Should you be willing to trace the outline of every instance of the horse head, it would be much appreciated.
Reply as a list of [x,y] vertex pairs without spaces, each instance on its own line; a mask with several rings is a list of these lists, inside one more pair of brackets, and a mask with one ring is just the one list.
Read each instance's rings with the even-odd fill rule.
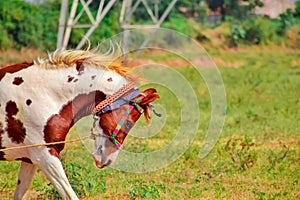
[[[136,89],[128,94],[109,105],[96,114],[97,118],[96,116],[94,123],[94,129],[96,133],[92,134],[93,138],[95,141],[95,149],[92,154],[98,168],[103,168],[110,165],[114,163],[119,153],[120,147],[123,143],[126,137],[131,129],[135,124],[142,114],[145,116],[146,121],[149,121],[150,119],[151,102],[160,97],[159,96],[154,88],[149,88],[141,93]],[[117,102],[119,101],[123,103]]]

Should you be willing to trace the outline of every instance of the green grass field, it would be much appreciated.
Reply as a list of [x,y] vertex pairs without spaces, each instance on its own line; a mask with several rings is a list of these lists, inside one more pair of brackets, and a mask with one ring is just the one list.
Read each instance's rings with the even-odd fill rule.
[[[225,85],[227,97],[227,114],[221,136],[213,150],[206,158],[198,161],[198,156],[203,140],[203,136],[210,118],[210,97],[205,83],[194,76],[194,71],[183,64],[174,68],[189,79],[193,88],[199,92],[198,100],[201,111],[201,119],[197,135],[191,146],[179,159],[162,169],[152,172],[139,174],[123,172],[110,168],[100,170],[95,167],[94,162],[88,152],[81,143],[67,144],[61,155],[64,167],[73,188],[81,199],[243,199],[300,199],[300,108],[300,51],[276,47],[253,47],[236,50],[221,50],[209,49],[209,53],[218,65]],[[12,195],[17,182],[19,162],[0,162],[0,199],[12,199]],[[127,139],[125,148],[140,151],[150,151],[163,147],[172,137],[172,122],[167,125],[159,135],[152,138],[138,141],[131,137]],[[49,182],[42,173],[38,170],[26,199],[55,199],[59,197]],[[154,54],[147,57],[160,61],[168,61],[177,58]],[[162,98],[157,102],[175,107],[177,103],[165,102],[164,90],[159,91]],[[77,137],[76,133],[69,133],[68,139]],[[177,118],[172,116],[175,124]]]

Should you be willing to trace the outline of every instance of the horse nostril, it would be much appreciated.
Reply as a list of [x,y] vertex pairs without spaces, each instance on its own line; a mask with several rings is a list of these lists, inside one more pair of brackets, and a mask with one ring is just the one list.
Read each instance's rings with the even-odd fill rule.
[[108,162],[103,165],[105,166],[109,166],[112,162],[112,160],[108,160]]
[[98,149],[97,147],[97,152],[98,154],[102,154],[102,145],[99,145]]
[[96,161],[96,166],[99,168],[104,168],[105,166],[101,164],[101,163]]

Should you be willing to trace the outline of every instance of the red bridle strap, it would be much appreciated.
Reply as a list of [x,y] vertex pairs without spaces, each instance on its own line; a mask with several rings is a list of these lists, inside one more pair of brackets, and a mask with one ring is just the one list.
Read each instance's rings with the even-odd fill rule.
[[144,110],[142,109],[144,108],[140,107],[137,103],[145,96],[140,96],[142,97],[138,97],[133,104],[132,106],[131,104],[124,114],[122,118],[117,125],[112,134],[111,138],[112,138],[115,145],[119,148],[120,148],[121,144],[116,138],[116,137],[120,130],[123,125],[123,124],[127,119],[129,115],[133,109],[134,108],[135,108],[142,114]]

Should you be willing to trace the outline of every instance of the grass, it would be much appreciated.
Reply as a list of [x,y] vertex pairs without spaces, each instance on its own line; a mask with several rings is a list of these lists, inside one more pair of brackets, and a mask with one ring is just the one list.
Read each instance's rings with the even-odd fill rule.
[[[187,68],[183,62],[174,68],[188,79],[192,86],[200,95],[198,99],[201,112],[201,119],[197,135],[190,148],[178,159],[166,167],[153,172],[138,174],[122,172],[111,168],[101,170],[96,168],[90,155],[81,143],[67,144],[65,149],[62,153],[62,161],[72,186],[81,199],[204,199],[300,199],[300,128],[299,124],[300,118],[299,110],[300,104],[300,52],[296,50],[274,47],[253,47],[237,50],[221,50],[209,49],[211,56],[216,60],[223,79],[227,95],[227,114],[221,137],[211,153],[204,159],[198,160],[199,149],[210,118],[210,99],[208,91],[204,82],[194,75],[193,69]],[[159,135],[143,140],[136,140],[132,137],[127,138],[127,148],[136,151],[150,151],[160,148],[170,141],[173,128],[172,123],[177,124],[176,118],[169,113],[170,120]],[[11,199],[17,180],[18,162],[0,162],[0,199]],[[42,173],[38,171],[26,199],[54,199],[58,197],[56,192]],[[161,98],[158,103],[171,107],[176,105],[176,101],[169,101],[164,97],[173,98],[163,87],[160,91]],[[158,61],[168,62],[177,57],[161,54],[148,54],[147,59],[154,58]],[[73,132],[67,138],[73,138],[77,135]]]

